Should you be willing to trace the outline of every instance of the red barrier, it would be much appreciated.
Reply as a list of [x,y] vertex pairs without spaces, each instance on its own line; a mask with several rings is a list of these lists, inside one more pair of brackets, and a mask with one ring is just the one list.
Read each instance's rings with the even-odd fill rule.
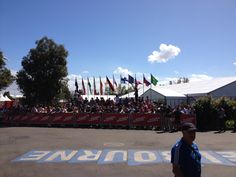
[[75,122],[75,118],[74,120],[75,115],[72,113],[53,113],[55,114],[51,114],[50,120],[50,124],[55,125],[73,125]]
[[132,126],[160,126],[160,119],[161,115],[159,114],[151,114],[135,113],[137,114],[132,114],[131,117],[131,122]]
[[104,113],[102,117],[102,124],[105,125],[120,125],[129,126],[129,114],[118,114],[108,113]]
[[23,124],[23,123],[27,121],[25,120],[29,118],[28,115],[29,114],[25,114],[21,113],[21,114],[12,115],[9,117],[10,121],[10,124],[15,125],[19,124]]
[[44,113],[29,113],[30,117],[31,117],[29,121],[31,123],[29,124],[38,125],[46,125],[50,123],[50,118],[51,120],[50,114]]
[[186,122],[190,122],[196,125],[196,116],[192,114],[181,114],[180,121],[182,123]]
[[92,125],[100,124],[101,116],[101,114],[99,113],[89,114],[91,113],[78,113],[80,114],[76,114],[76,118],[75,123],[79,125],[81,124]]

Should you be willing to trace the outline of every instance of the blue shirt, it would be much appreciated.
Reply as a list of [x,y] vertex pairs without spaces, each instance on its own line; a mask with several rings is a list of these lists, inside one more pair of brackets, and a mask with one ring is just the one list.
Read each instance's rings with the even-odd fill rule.
[[196,144],[194,142],[191,146],[186,143],[182,138],[181,140],[174,145],[171,151],[171,163],[179,166],[182,172],[185,177],[201,177],[201,155]]

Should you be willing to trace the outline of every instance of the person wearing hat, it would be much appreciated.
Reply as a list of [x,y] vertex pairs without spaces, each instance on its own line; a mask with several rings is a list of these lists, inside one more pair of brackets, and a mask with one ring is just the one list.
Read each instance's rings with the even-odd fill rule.
[[194,142],[196,135],[196,130],[197,130],[194,124],[190,123],[183,123],[181,127],[182,133],[183,135],[181,139],[172,147],[171,154],[171,161],[173,169],[173,174],[174,172],[175,177],[201,177],[201,155],[199,151],[198,147]]

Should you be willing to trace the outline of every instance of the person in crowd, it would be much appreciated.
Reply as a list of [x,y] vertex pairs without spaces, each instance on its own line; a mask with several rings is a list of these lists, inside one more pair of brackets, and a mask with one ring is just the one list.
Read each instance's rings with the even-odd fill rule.
[[180,127],[180,118],[182,113],[181,112],[179,106],[177,106],[173,111],[175,123],[175,130],[177,130],[178,131]]
[[222,132],[223,131],[224,133],[225,129],[225,120],[226,116],[225,111],[223,107],[220,107],[218,110],[218,120],[219,124],[218,122],[219,126],[219,132]]

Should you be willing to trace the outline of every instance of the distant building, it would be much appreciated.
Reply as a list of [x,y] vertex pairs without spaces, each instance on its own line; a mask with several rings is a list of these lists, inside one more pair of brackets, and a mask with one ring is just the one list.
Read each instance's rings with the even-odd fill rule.
[[207,80],[202,81],[198,81],[180,84],[170,85],[164,86],[164,87],[175,91],[185,95],[185,96],[196,99],[197,98],[205,96],[210,96],[213,98],[218,98],[224,96],[234,99],[236,99],[236,77],[224,77],[220,78],[215,78]]
[[[210,97],[215,98],[224,97],[222,96],[228,97],[232,99],[236,99],[236,77],[224,77],[220,78],[215,78],[207,80],[201,81],[195,81],[187,83],[175,84],[171,85],[157,86],[147,87],[139,89],[139,97],[143,97],[144,99],[148,96],[149,99],[153,101],[164,101],[169,105],[173,107],[181,103],[191,103],[197,99],[198,98],[205,96],[212,96]],[[134,93],[128,93],[130,94],[123,95],[122,98],[129,97],[134,97]]]

